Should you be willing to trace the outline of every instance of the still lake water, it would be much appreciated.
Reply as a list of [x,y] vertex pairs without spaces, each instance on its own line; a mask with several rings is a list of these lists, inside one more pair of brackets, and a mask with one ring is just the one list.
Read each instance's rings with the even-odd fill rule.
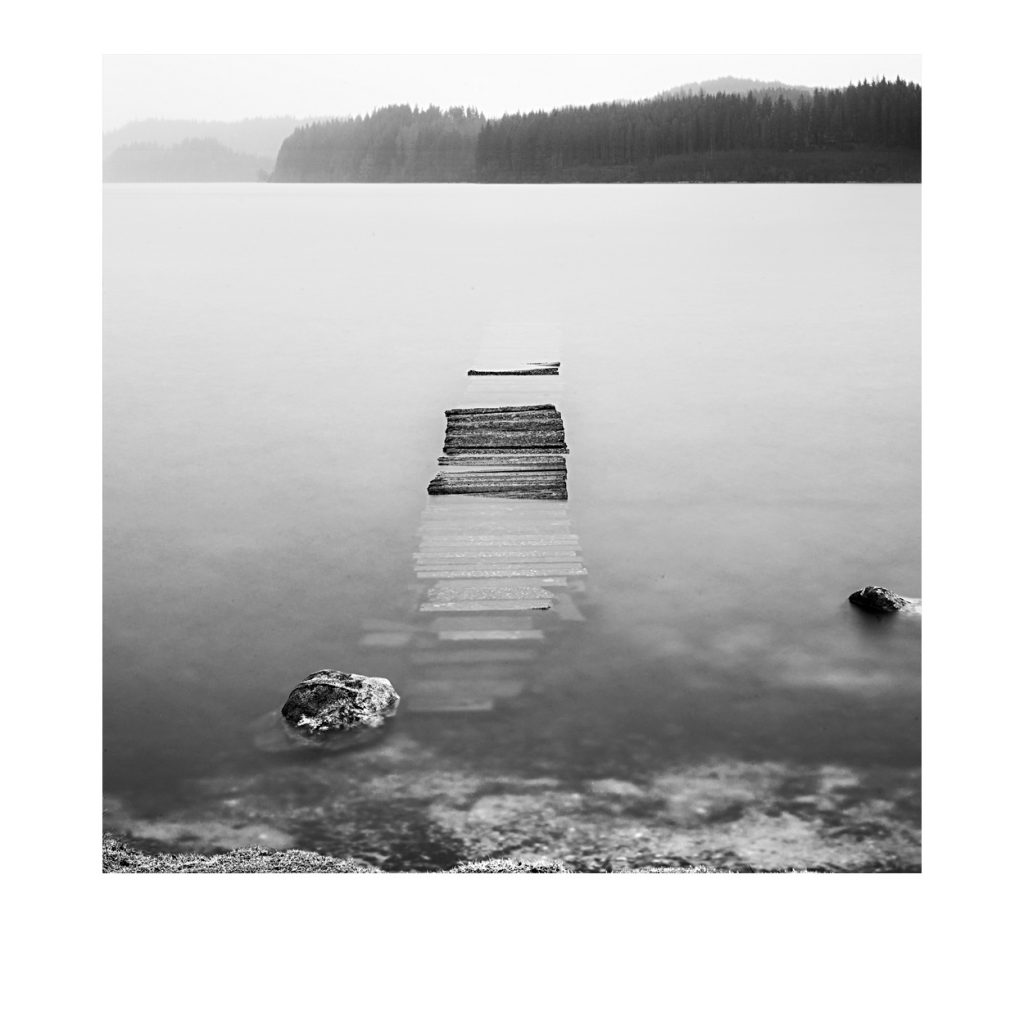
[[[104,194],[105,438],[105,790],[151,818],[187,809],[195,780],[227,771],[260,772],[244,723],[280,705],[289,688],[316,668],[384,672],[359,642],[366,619],[400,617],[409,592],[419,521],[444,432],[443,410],[459,402],[479,343],[495,323],[534,321],[560,329],[572,520],[587,563],[587,621],[545,669],[553,694],[543,730],[510,720],[500,753],[507,771],[619,776],[709,758],[913,769],[920,760],[920,624],[914,620],[877,622],[846,603],[849,592],[869,583],[920,596],[920,188],[908,185],[400,186],[253,185],[106,186]],[[441,725],[439,716],[399,716],[406,737],[447,743],[469,773],[498,755],[480,715]]]

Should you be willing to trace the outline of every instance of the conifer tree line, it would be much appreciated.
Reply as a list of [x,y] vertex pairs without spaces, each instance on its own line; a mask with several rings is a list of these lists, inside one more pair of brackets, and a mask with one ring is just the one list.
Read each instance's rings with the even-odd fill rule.
[[275,181],[306,182],[447,182],[475,180],[476,141],[486,119],[476,109],[455,107],[445,110],[432,106],[422,110],[405,105],[395,105],[380,109],[367,116],[315,123],[299,128],[282,143],[273,177]]
[[356,119],[315,123],[299,129],[281,145],[274,181],[451,181],[512,182],[692,180],[920,180],[921,87],[898,78],[797,94],[698,94],[508,115],[489,121],[475,109],[393,106]]

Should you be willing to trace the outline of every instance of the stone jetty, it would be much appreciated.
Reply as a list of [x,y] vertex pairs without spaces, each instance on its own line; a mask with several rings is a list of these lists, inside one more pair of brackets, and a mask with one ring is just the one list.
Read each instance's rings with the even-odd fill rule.
[[464,399],[445,412],[447,424],[438,473],[430,482],[413,563],[415,576],[408,615],[391,620],[366,620],[362,643],[376,671],[400,681],[403,713],[495,712],[543,685],[548,651],[570,642],[584,620],[586,572],[568,504],[565,427],[558,406],[563,398],[558,330],[547,324],[493,325],[468,375]]

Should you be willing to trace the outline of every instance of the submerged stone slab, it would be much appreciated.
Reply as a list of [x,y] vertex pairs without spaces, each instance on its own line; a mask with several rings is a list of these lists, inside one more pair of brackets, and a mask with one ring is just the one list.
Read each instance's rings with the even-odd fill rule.
[[453,615],[439,617],[433,620],[430,628],[436,632],[455,630],[471,630],[475,629],[492,630],[519,630],[533,628],[533,619],[528,615],[511,616],[485,615],[460,616]]
[[459,642],[472,641],[544,640],[544,634],[543,630],[470,630],[445,630],[438,633],[439,639]]
[[462,550],[473,548],[512,547],[577,547],[579,536],[567,533],[539,534],[520,533],[503,535],[469,534],[457,534],[445,537],[424,537],[420,547],[421,551],[437,548],[456,548]]
[[518,647],[496,647],[489,645],[479,649],[466,649],[461,645],[456,649],[430,649],[414,652],[410,660],[415,665],[438,665],[442,666],[514,663],[533,661],[538,657],[537,649]]
[[391,648],[403,647],[408,644],[412,636],[411,631],[399,632],[381,632],[366,633],[360,640],[360,645],[368,647]]
[[417,569],[417,577],[421,579],[474,579],[526,577],[531,578],[540,577],[545,586],[559,585],[552,580],[559,577],[578,576],[587,575],[587,571],[580,563],[561,566],[552,565],[534,566],[529,565],[509,566],[495,566],[484,569],[477,568],[429,569]]
[[486,563],[491,561],[504,564],[523,562],[535,563],[545,561],[563,562],[572,560],[578,557],[577,549],[571,547],[557,548],[546,546],[531,548],[513,546],[509,547],[482,548],[466,550],[462,549],[437,549],[423,550],[415,556],[417,562],[436,564],[444,562],[464,563],[474,561]]
[[430,587],[426,600],[436,602],[465,601],[505,601],[552,600],[555,591],[539,582],[523,580],[499,579],[497,580],[466,580],[444,581]]
[[487,712],[494,710],[497,701],[493,696],[485,694],[468,693],[464,691],[447,692],[443,691],[424,691],[410,695],[408,711],[413,714],[442,713]]
[[460,612],[483,611],[543,611],[551,609],[553,604],[553,598],[541,598],[529,600],[489,600],[476,601],[472,600],[443,602],[428,602],[421,604],[419,610],[423,612]]

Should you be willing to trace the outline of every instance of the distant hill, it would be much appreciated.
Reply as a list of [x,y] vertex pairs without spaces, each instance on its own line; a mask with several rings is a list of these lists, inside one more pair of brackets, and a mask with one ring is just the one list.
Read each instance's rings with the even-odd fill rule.
[[225,147],[238,153],[261,158],[273,165],[283,140],[311,118],[280,117],[254,118],[238,121],[213,121],[150,119],[131,122],[103,135],[103,155],[105,159],[118,148],[139,143],[170,147],[191,139],[213,139]]
[[103,178],[104,182],[243,182],[256,181],[266,176],[273,167],[274,159],[236,152],[212,138],[185,139],[175,145],[167,146],[144,142],[138,142],[116,148],[103,162]]
[[793,101],[804,95],[810,96],[814,91],[809,87],[792,85],[776,81],[767,82],[755,79],[728,77],[721,77],[715,79],[681,85],[658,94],[655,98],[660,99],[697,95],[702,92],[706,95],[713,96],[719,93],[745,95],[751,92],[758,94],[768,93],[774,98],[780,96]]

